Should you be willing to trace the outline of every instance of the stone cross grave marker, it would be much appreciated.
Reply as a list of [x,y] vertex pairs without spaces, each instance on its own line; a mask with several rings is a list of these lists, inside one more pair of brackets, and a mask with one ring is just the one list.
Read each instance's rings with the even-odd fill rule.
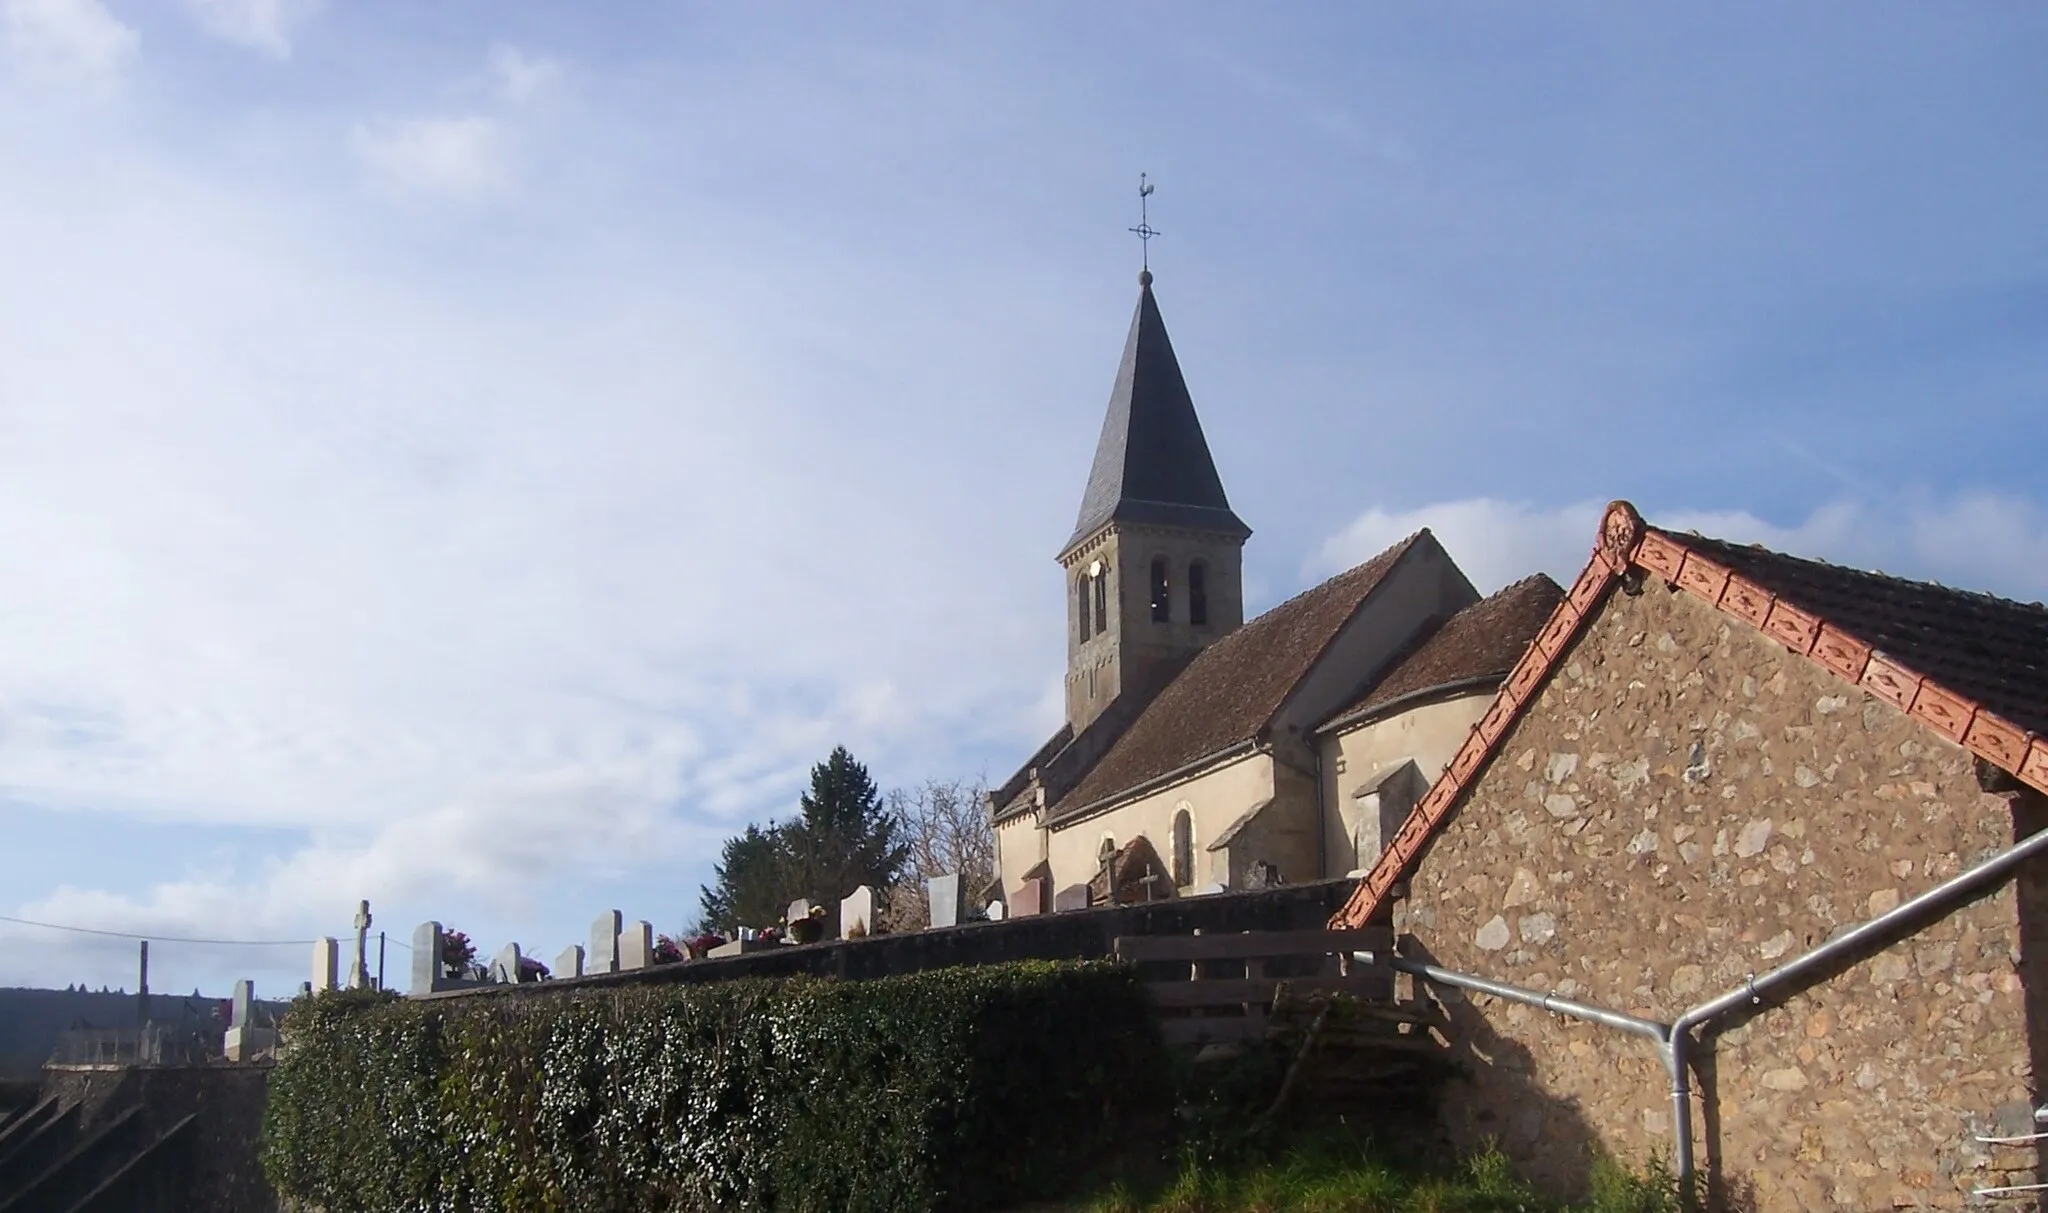
[[592,923],[586,972],[593,974],[619,972],[620,935],[622,928],[622,916],[619,910],[609,910]]
[[558,955],[551,975],[558,979],[576,978],[584,975],[584,949],[582,945],[571,945]]
[[851,938],[855,924],[859,924],[863,934],[872,935],[876,933],[874,908],[875,894],[872,886],[862,885],[855,888],[850,896],[842,900],[840,908],[840,927],[842,939]]
[[338,954],[338,943],[334,938],[325,937],[314,940],[311,981],[315,993],[334,990],[337,982]]
[[619,938],[618,971],[647,968],[652,964],[652,925],[645,921],[636,921],[628,925]]
[[430,993],[445,986],[442,965],[443,929],[439,922],[429,921],[418,925],[413,933],[411,952],[411,976],[408,993],[416,996]]
[[959,873],[951,873],[927,879],[931,928],[958,926],[962,900],[963,880]]
[[356,931],[355,952],[349,975],[348,987],[354,989],[369,988],[367,964],[367,932],[373,921],[368,900],[361,900],[352,924]]
[[500,984],[517,984],[521,979],[521,952],[518,944],[514,942],[506,945],[492,961],[489,971],[490,982]]
[[253,982],[247,979],[236,981],[234,986],[230,1014],[230,1027],[242,1028],[253,1026]]

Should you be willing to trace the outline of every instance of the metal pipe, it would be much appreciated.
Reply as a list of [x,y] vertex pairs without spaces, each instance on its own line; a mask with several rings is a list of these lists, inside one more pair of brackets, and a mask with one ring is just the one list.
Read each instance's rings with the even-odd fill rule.
[[1687,1054],[1692,1032],[1738,1009],[1761,1004],[1766,996],[1862,947],[1878,941],[1936,911],[1946,912],[1961,902],[2003,882],[2023,862],[2048,848],[2048,830],[2039,831],[1986,861],[1766,973],[1684,1012],[1672,1024],[1667,1049],[1667,1065],[1673,1077],[1674,1145],[1673,1165],[1682,1185],[1689,1179],[1693,1168]]
[[[1673,1137],[1673,1168],[1683,1198],[1692,1200],[1694,1157],[1691,1127],[1688,1048],[1694,1032],[1743,1007],[1760,1005],[1766,996],[1860,948],[1883,939],[1936,911],[1947,912],[1963,901],[2002,883],[2018,866],[2048,848],[2048,829],[2041,830],[1988,860],[1766,973],[1684,1012],[1669,1025],[1396,956],[1389,958],[1393,968],[1433,983],[1481,993],[1619,1029],[1654,1040],[1670,1077]],[[2030,1189],[1987,1189],[1979,1195]]]
[[1396,956],[1391,958],[1392,968],[1434,983],[1486,994],[1556,1013],[1591,1021],[1646,1037],[1662,1045],[1667,1040],[1670,1030],[1669,1025],[1616,1011],[1449,970]]

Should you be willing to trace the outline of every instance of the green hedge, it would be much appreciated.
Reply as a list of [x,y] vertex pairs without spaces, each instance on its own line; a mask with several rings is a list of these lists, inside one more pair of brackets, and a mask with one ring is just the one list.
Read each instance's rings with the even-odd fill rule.
[[774,1210],[836,1213],[997,1208],[1060,1192],[1168,1102],[1166,1054],[1144,995],[1128,971],[1105,963],[1030,963],[949,970],[856,983],[809,979],[624,987],[424,1001],[349,992],[297,1001],[283,1025],[288,1047],[271,1078],[263,1147],[266,1172],[280,1193],[330,1213],[495,1210]]

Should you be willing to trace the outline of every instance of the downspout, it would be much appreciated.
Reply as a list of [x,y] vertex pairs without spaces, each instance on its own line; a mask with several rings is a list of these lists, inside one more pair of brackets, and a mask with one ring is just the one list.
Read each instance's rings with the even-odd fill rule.
[[1693,1033],[1742,1008],[1761,1005],[1768,996],[1848,955],[1924,918],[1940,916],[2003,882],[2021,863],[2048,849],[2048,829],[2044,829],[1971,869],[1834,938],[1767,973],[1683,1012],[1670,1025],[1446,969],[1397,956],[1391,957],[1391,967],[1435,984],[1478,992],[1629,1032],[1656,1041],[1670,1081],[1673,1134],[1672,1164],[1682,1197],[1693,1199],[1694,1158],[1690,1116],[1689,1053]]

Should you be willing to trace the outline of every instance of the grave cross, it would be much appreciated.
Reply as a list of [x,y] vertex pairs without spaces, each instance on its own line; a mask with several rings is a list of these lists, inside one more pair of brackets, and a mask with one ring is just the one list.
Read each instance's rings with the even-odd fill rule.
[[356,943],[355,960],[350,983],[352,988],[366,988],[369,984],[367,973],[367,933],[372,921],[369,902],[363,899],[353,920],[356,931]]

